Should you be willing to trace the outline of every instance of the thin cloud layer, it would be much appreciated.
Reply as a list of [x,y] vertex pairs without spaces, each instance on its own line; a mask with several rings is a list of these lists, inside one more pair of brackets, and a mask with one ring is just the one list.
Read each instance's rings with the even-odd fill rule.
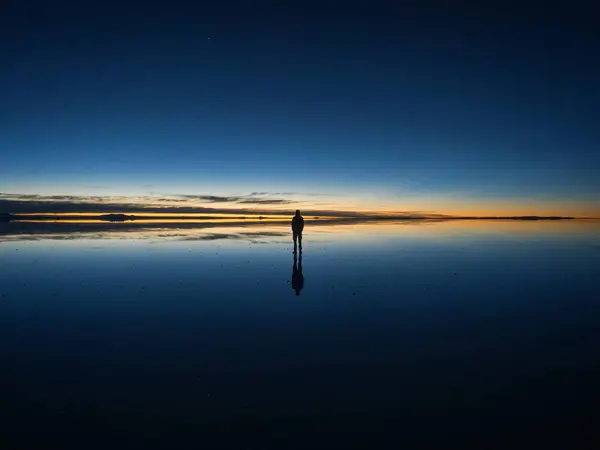
[[230,203],[253,204],[280,204],[299,203],[299,201],[285,198],[266,198],[264,197],[285,196],[297,195],[291,192],[286,193],[252,192],[252,193],[245,195],[226,196],[206,195],[184,194],[175,194],[164,199],[166,201],[173,201],[177,202],[186,201],[199,201],[207,203]]
[[[309,209],[302,207],[310,202],[301,199],[281,198],[272,198],[286,194],[290,196],[300,194],[288,193],[253,192],[246,195],[224,196],[197,194],[178,194],[157,196],[127,197],[22,194],[14,193],[0,193],[0,213],[22,214],[27,213],[41,214],[88,213],[120,213],[139,214],[150,213],[185,214],[212,214],[219,213],[228,214],[287,215],[292,214],[300,206],[304,214],[311,215],[342,217],[358,217],[373,216],[364,212],[335,210],[330,208],[320,209]],[[274,206],[295,205],[288,210],[277,209],[251,208],[253,206]]]
[[[22,194],[14,193],[0,193],[0,200],[8,200],[16,202],[24,202],[27,207],[40,207],[33,202],[47,203],[52,202],[67,202],[79,205],[93,203],[105,205],[114,203],[125,205],[142,203],[150,207],[155,206],[159,203],[169,203],[188,204],[189,206],[200,207],[204,204],[218,204],[269,205],[302,204],[304,200],[285,198],[271,198],[273,197],[296,194],[290,193],[280,193],[255,192],[245,195],[225,196],[197,194],[183,194],[163,195],[158,197],[146,196],[132,198],[122,196],[118,197],[59,195]],[[30,212],[42,212],[37,209]],[[20,211],[18,205],[16,211]]]
[[[11,220],[11,215],[28,214],[50,215],[55,214],[135,214],[137,219],[145,214],[232,214],[244,216],[288,216],[294,214],[296,209],[301,209],[305,216],[346,219],[430,219],[473,218],[536,220],[541,219],[569,219],[573,217],[555,216],[550,217],[536,216],[455,216],[439,214],[427,211],[397,211],[384,213],[333,209],[326,203],[316,203],[300,199],[294,200],[287,198],[267,198],[262,195],[266,192],[255,192],[246,195],[226,196],[187,194],[166,195],[154,197],[148,196],[131,197],[119,196],[88,196],[0,193],[0,219]],[[269,206],[285,206],[290,205],[290,209],[278,208],[268,209]]]

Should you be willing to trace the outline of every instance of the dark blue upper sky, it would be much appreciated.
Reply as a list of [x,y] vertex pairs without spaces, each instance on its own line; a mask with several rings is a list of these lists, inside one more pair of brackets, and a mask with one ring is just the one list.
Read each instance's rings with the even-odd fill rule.
[[388,209],[467,210],[486,205],[544,205],[556,211],[592,208],[600,190],[600,86],[599,37],[590,11],[574,8],[564,10],[499,8],[493,9],[367,6],[367,2],[298,3],[303,7],[269,6],[260,2],[198,2],[205,6],[149,2],[7,2],[0,6],[0,192],[127,195],[156,193],[225,193],[269,190],[333,194],[342,203],[365,205],[375,200]]

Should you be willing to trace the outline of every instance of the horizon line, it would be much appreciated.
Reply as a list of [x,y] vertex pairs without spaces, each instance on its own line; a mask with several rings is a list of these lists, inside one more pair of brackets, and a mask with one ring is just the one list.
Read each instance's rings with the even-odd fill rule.
[[[146,215],[142,214],[108,213],[24,213],[19,214],[5,213],[0,213],[0,220],[7,222],[63,222],[76,221],[123,222],[146,221],[158,222],[163,221],[179,221],[183,222],[190,221],[251,220],[274,222],[288,222],[288,217],[294,214],[277,213],[263,214],[252,213],[248,214],[233,213],[229,214],[224,213],[220,214],[186,213],[180,215],[175,213],[155,214]],[[333,220],[338,221],[383,221],[406,220],[422,221],[443,220],[600,220],[596,217],[584,217],[553,215],[453,215],[431,214],[416,214],[398,213],[394,214],[372,213],[361,213],[353,214],[347,211],[339,211],[343,215],[321,214],[304,214],[305,220],[323,222]]]

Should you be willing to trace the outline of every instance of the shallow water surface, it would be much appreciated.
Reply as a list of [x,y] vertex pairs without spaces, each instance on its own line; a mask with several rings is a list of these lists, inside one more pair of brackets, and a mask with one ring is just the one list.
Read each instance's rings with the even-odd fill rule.
[[600,224],[596,222],[449,221],[443,222],[306,226],[303,253],[293,254],[288,227],[277,225],[126,229],[61,231],[60,226],[41,232],[3,223],[0,233],[0,348],[2,384],[0,408],[2,435],[23,448],[39,445],[91,444],[118,440],[134,446],[196,444],[203,448],[262,448],[273,443],[285,448],[358,448],[380,444],[491,441],[544,437],[566,426],[581,426],[599,412],[594,402],[600,305]]

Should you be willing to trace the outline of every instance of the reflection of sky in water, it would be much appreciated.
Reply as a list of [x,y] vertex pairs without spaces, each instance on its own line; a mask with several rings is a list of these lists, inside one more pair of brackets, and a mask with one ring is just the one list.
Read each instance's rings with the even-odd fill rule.
[[600,227],[594,222],[518,222],[507,221],[337,225],[307,227],[302,258],[304,286],[299,297],[291,287],[294,260],[289,226],[265,225],[254,227],[223,226],[204,229],[171,229],[74,233],[75,239],[4,240],[0,245],[0,350],[3,380],[10,390],[0,407],[10,429],[19,430],[36,425],[40,439],[58,430],[125,427],[131,433],[153,435],[173,427],[213,438],[225,423],[230,436],[247,422],[285,434],[308,428],[334,434],[353,429],[387,429],[402,420],[411,436],[427,435],[428,423],[440,423],[435,439],[478,432],[491,433],[524,424],[542,430],[568,413],[583,416],[590,397],[578,395],[595,384],[598,302],[597,281],[600,277]]

